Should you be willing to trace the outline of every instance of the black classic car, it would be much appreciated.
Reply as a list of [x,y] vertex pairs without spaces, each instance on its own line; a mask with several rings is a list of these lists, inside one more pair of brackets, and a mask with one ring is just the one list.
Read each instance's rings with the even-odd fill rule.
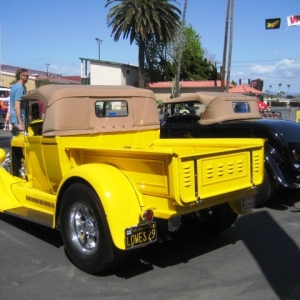
[[[258,137],[266,139],[265,148],[265,175],[263,184],[260,186],[256,198],[256,207],[260,207],[268,201],[274,193],[277,188],[296,189],[300,189],[300,124],[292,121],[271,119],[263,119],[259,111],[257,104],[257,98],[238,94],[220,93],[202,92],[187,95],[177,98],[164,101],[164,117],[161,121],[161,138],[180,138],[184,137],[215,138]],[[178,114],[178,107],[182,107],[183,105],[194,106],[193,114]]]

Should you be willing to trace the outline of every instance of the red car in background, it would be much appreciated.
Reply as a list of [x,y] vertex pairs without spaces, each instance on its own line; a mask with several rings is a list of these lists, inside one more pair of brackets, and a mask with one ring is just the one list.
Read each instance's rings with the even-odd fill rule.
[[269,106],[265,103],[261,101],[260,102],[259,98],[257,102],[259,111],[263,111],[265,110],[270,111],[270,110]]

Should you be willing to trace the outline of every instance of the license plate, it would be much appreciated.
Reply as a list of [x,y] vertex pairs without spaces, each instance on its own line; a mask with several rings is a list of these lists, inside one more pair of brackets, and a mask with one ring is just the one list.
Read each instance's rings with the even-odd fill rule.
[[243,198],[241,204],[241,209],[242,211],[246,211],[255,207],[255,196],[250,196]]
[[126,248],[130,248],[140,246],[144,244],[155,242],[157,239],[157,233],[156,222],[152,222],[150,223],[144,224],[129,228],[125,229]]

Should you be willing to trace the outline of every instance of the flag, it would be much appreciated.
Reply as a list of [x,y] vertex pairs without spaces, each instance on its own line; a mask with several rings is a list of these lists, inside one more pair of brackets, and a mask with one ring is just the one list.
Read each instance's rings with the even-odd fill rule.
[[275,18],[271,19],[266,19],[265,22],[265,29],[279,29],[280,27],[281,19],[279,18]]
[[287,18],[287,22],[288,26],[300,26],[300,15],[294,15],[292,16],[288,16]]

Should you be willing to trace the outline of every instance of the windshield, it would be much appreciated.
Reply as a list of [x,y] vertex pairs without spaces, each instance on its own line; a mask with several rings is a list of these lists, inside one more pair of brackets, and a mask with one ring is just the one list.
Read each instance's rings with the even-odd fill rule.
[[189,115],[196,116],[200,117],[203,113],[205,109],[204,105],[198,102],[183,102],[181,103],[175,103],[165,104],[164,110],[164,114],[168,116],[166,117],[185,115]]

